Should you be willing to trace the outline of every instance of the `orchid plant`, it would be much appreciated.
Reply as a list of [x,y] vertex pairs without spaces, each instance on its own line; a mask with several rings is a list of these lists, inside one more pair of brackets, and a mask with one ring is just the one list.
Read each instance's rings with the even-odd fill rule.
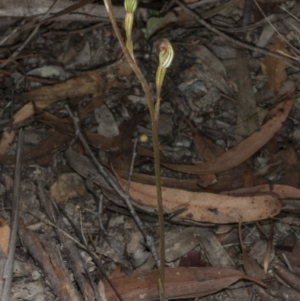
[[126,42],[124,42],[116,21],[113,11],[111,0],[104,0],[105,6],[118,41],[127,60],[140,82],[146,97],[151,120],[153,137],[153,146],[155,165],[156,189],[157,195],[159,222],[160,244],[160,262],[159,266],[160,270],[160,276],[158,280],[160,299],[164,301],[164,294],[165,272],[164,268],[165,264],[165,253],[164,220],[164,215],[162,195],[159,146],[158,133],[158,126],[161,96],[161,92],[167,68],[171,65],[174,56],[174,52],[171,44],[166,38],[160,43],[159,64],[156,74],[156,100],[154,105],[154,99],[147,82],[136,62],[134,56],[132,36],[132,31],[134,20],[134,13],[137,7],[137,0],[125,0],[124,5],[126,13],[125,20],[125,24]]

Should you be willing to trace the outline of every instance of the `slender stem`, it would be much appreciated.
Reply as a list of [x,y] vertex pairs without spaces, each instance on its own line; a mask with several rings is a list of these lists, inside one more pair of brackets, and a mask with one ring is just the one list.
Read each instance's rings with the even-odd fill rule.
[[8,258],[4,262],[2,278],[3,276],[3,287],[0,286],[1,296],[0,295],[1,301],[9,300],[9,297],[11,288],[13,273],[13,267],[15,258],[16,244],[17,235],[18,227],[18,217],[19,211],[21,179],[22,159],[23,148],[24,136],[24,132],[22,127],[19,132],[18,144],[17,148],[16,163],[14,176],[13,195],[13,204],[11,218],[11,230],[9,246],[9,251]]
[[161,299],[164,299],[165,270],[164,268],[165,258],[165,246],[164,225],[164,221],[161,180],[160,163],[159,143],[158,136],[158,120],[155,116],[155,111],[154,107],[153,98],[148,84],[144,76],[136,63],[128,51],[122,37],[116,22],[113,11],[111,0],[104,0],[105,5],[113,28],[123,52],[129,64],[135,73],[142,86],[147,102],[151,118],[153,137],[153,146],[155,165],[156,187],[157,198],[158,204],[159,226],[160,238],[160,271]]
[[113,12],[113,8],[111,2],[111,0],[104,0],[105,5],[113,28],[119,43],[121,47],[125,57],[131,67],[135,73],[142,86],[147,102],[149,109],[149,110],[151,117],[151,121],[154,116],[154,107],[153,98],[150,89],[146,80],[144,76],[134,60],[131,56],[127,49],[120,32]]
[[133,47],[132,34],[132,29],[133,25],[134,15],[133,13],[126,13],[125,19],[125,23],[126,39],[126,47],[130,54],[133,59],[134,59]]

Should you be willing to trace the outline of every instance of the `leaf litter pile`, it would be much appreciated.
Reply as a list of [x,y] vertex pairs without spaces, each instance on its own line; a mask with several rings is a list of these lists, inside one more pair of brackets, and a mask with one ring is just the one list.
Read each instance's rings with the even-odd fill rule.
[[[3,0],[0,9],[0,75],[1,91],[0,108],[1,118],[0,161],[1,165],[0,258],[0,300],[156,300],[160,298],[158,279],[159,275],[157,254],[159,238],[151,122],[143,90],[125,57],[113,31],[104,4],[99,1],[34,1],[19,3]],[[300,2],[295,0],[141,1],[136,11],[132,34],[135,59],[155,96],[155,74],[158,64],[159,44],[167,38],[173,46],[175,57],[163,84],[158,128],[165,227],[165,271],[164,298],[184,300],[300,300],[300,218],[299,128],[300,114],[299,64],[300,54]],[[115,17],[123,35],[125,12],[122,3],[113,0]]]

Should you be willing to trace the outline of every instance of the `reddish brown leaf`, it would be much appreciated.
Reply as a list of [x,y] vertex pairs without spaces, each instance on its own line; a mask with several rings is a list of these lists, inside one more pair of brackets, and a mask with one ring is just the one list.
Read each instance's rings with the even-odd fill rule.
[[[218,182],[212,186],[205,189],[198,185],[198,179],[188,179],[172,178],[162,177],[162,182],[163,186],[167,187],[187,190],[192,191],[218,193],[227,189],[232,186],[239,187],[243,185],[243,181],[242,174],[243,170],[239,170],[235,169],[230,172],[222,173],[218,175]],[[155,176],[137,173],[133,173],[132,180],[142,183],[152,185],[156,185],[156,181]],[[128,172],[123,170],[118,169],[116,168],[117,172],[124,178],[128,178]]]
[[[220,224],[229,223],[236,223],[240,220],[244,222],[266,219],[277,215],[281,209],[281,204],[275,197],[266,195],[262,196],[244,197],[232,197],[209,193],[200,193],[170,188],[163,187],[162,192],[164,211],[172,213],[184,208],[184,210],[175,216],[179,218],[191,220],[198,222],[208,222]],[[154,186],[132,182],[131,181],[129,193],[132,198],[141,205],[152,208],[157,208],[156,187]],[[122,179],[116,175],[121,186],[126,190],[127,181]]]
[[182,267],[206,267],[207,265],[207,261],[202,257],[201,252],[196,250],[192,250],[182,257],[180,260],[179,266]]
[[[220,154],[224,153],[223,149],[219,146],[215,144],[208,139],[198,133],[198,131],[189,120],[183,117],[184,121],[189,125],[194,134],[193,138],[195,146],[199,156],[202,156],[206,162],[207,161],[213,160],[217,157],[216,156],[212,150],[213,149]],[[215,174],[205,174],[203,175],[199,175],[199,178],[198,185],[205,188],[216,183],[217,183],[217,178]]]
[[264,271],[261,268],[255,260],[249,256],[244,246],[242,238],[241,229],[241,223],[239,223],[239,238],[241,246],[242,252],[242,256],[243,264],[246,274],[249,276],[259,280],[263,280],[265,277]]
[[284,173],[284,177],[282,181],[283,184],[289,185],[294,187],[298,187],[300,182],[300,176],[298,168],[298,158],[294,145],[291,144],[285,149],[274,154],[268,163],[271,164],[275,164],[283,162]]
[[9,245],[10,235],[10,228],[4,219],[0,219],[0,248],[5,255],[7,256],[8,254]]
[[[37,160],[42,158],[43,163],[39,162],[41,165],[45,165],[49,164],[56,153],[65,144],[73,138],[70,136],[56,131],[50,130],[49,135],[45,140],[38,144],[34,146],[22,156],[24,161]],[[0,155],[0,164],[15,164],[15,156]]]
[[[243,279],[254,280],[237,271],[227,268],[216,267],[188,268],[179,267],[175,268],[165,268],[165,296],[167,299],[190,298],[197,298],[209,295],[227,287],[238,280]],[[132,275],[116,278],[111,280],[115,287],[122,297],[124,301],[140,300],[147,301],[151,301],[159,298],[158,291],[158,284],[159,270],[153,270],[151,271],[145,271],[134,273]],[[105,282],[105,296],[107,301],[116,301],[118,299],[114,292],[109,285]]]
[[266,274],[270,263],[273,247],[273,227],[269,237],[267,241],[267,248],[264,255],[264,259],[263,263],[264,267],[264,271]]
[[296,100],[292,99],[283,103],[279,103],[276,108],[273,118],[269,120],[263,125],[259,131],[255,132],[247,138],[230,150],[223,155],[219,157],[214,160],[208,162],[195,165],[180,165],[165,163],[161,163],[166,167],[175,170],[188,173],[197,174],[218,173],[229,170],[237,166],[249,158],[270,140],[276,132],[278,132],[293,106],[295,101]]
[[260,185],[251,187],[242,188],[230,191],[225,191],[220,194],[235,196],[240,196],[253,195],[261,193],[271,193],[275,195],[280,199],[292,198],[300,199],[300,189],[291,186],[278,184],[271,185],[269,184],[262,184],[264,185]]
[[291,266],[298,267],[300,266],[300,255],[299,257],[300,251],[300,242],[298,239],[295,243],[293,248],[291,252],[284,250],[277,249],[276,252],[277,254],[281,259],[284,262],[288,261]]
[[[263,72],[268,76],[268,82],[270,87],[275,94],[278,94],[281,89],[283,83],[286,79],[287,75],[286,69],[289,65],[285,60],[277,58],[270,56],[266,56],[264,62],[264,64],[265,68],[263,68]],[[272,52],[277,53],[281,53],[289,55],[291,55],[291,53],[286,50],[286,46],[285,41],[276,35],[275,34],[273,38],[274,44],[270,46],[269,50]]]
[[[55,129],[60,132],[68,134],[72,136],[74,135],[75,131],[72,121],[64,120],[60,119],[53,115],[47,112],[43,112],[43,113],[39,115],[39,120],[54,128]],[[105,151],[106,150],[111,150],[113,139],[114,138],[110,138],[91,132],[87,131],[83,133],[83,134],[87,140],[88,143],[93,146]]]
[[[14,124],[21,122],[31,117],[34,113],[34,107],[42,109],[55,102],[64,99],[72,97],[77,97],[85,95],[92,94],[96,93],[98,95],[103,87],[104,83],[99,87],[100,76],[97,77],[97,82],[89,75],[85,75],[51,86],[46,86],[33,91],[27,93],[23,93],[21,96],[23,100],[28,100],[28,103],[25,105],[13,116],[14,120]],[[5,131],[0,142],[0,154],[4,154],[8,146],[13,140],[16,133],[15,131]]]
[[292,273],[283,267],[281,266],[277,266],[275,269],[276,276],[278,276],[286,283],[293,288],[299,291],[300,291],[299,285],[300,281],[300,277]]

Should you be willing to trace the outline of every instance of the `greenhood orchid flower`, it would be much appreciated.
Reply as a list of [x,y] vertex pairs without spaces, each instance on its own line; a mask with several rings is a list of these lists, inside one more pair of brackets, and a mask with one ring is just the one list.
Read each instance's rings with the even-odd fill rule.
[[161,91],[166,71],[166,70],[171,64],[173,60],[174,56],[174,51],[170,42],[166,39],[164,39],[160,45],[159,48],[160,48],[159,59],[159,64],[156,75],[156,92],[157,90],[156,96],[157,100],[156,101],[155,110],[155,114],[156,118],[158,118],[160,105]]

